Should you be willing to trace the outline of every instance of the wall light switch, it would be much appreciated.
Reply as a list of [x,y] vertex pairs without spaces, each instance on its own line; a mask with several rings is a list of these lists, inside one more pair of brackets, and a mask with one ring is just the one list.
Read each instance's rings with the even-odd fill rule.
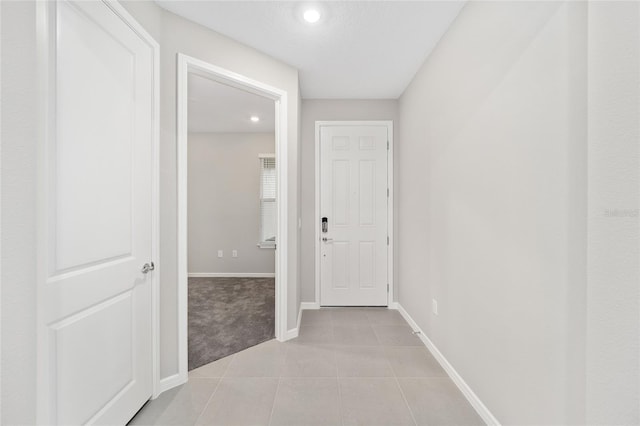
[[218,250],[218,258],[223,258],[223,250]]
[[236,250],[232,250],[232,256],[233,258],[237,258],[238,256],[238,251]]
[[436,299],[432,299],[432,308],[433,314],[437,316],[438,314],[438,303]]

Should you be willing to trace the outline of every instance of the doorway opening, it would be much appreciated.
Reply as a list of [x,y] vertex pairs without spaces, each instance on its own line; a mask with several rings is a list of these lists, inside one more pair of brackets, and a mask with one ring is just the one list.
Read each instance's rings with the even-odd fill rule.
[[179,368],[182,381],[187,381],[188,371],[274,337],[280,340],[285,336],[286,306],[286,163],[279,154],[286,153],[286,92],[184,55],[178,55],[178,240]]

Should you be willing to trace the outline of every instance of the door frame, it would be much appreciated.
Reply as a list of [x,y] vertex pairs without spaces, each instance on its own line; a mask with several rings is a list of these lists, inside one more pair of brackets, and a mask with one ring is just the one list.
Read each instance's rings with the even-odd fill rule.
[[393,162],[393,120],[374,120],[372,121],[315,121],[315,206],[314,210],[315,230],[315,301],[312,308],[319,309],[321,305],[320,292],[320,282],[321,270],[320,266],[321,258],[321,232],[320,219],[321,215],[320,204],[320,132],[322,127],[343,126],[364,126],[371,125],[387,127],[388,144],[387,167],[387,186],[389,190],[389,194],[387,206],[387,234],[389,238],[387,253],[388,259],[387,280],[389,287],[387,295],[387,309],[395,309],[395,305],[393,300],[394,294],[394,218],[393,213],[394,209]]
[[[36,2],[36,25],[37,47],[36,56],[38,100],[38,109],[36,118],[37,132],[37,183],[38,187],[37,204],[36,306],[37,316],[41,317],[46,301],[41,290],[46,283],[47,269],[45,261],[47,252],[46,239],[48,224],[45,208],[48,171],[47,164],[49,141],[55,138],[53,125],[56,109],[55,72],[56,68],[55,57],[55,33],[57,2]],[[160,157],[159,153],[160,113],[160,45],[119,2],[110,0],[101,1],[130,28],[151,49],[153,66],[152,75],[152,148],[151,169],[152,173],[151,204],[151,256],[156,268],[150,275],[151,285],[152,371],[152,400],[161,393],[160,362],[160,282],[161,266],[159,261],[160,225]],[[36,420],[38,424],[48,424],[50,410],[46,403],[49,383],[48,379],[46,342],[50,333],[44,324],[37,323],[36,338]]]
[[187,259],[188,245],[188,213],[187,209],[188,173],[188,74],[195,73],[204,77],[254,94],[272,99],[275,104],[275,153],[278,160],[276,170],[276,204],[277,216],[276,239],[277,243],[275,273],[275,336],[278,341],[286,341],[287,331],[287,272],[288,246],[287,242],[288,200],[288,179],[287,156],[288,151],[287,92],[280,89],[184,54],[177,53],[177,131],[178,217],[178,238],[177,242],[178,256],[178,361],[180,382],[186,382],[188,378],[188,267]]

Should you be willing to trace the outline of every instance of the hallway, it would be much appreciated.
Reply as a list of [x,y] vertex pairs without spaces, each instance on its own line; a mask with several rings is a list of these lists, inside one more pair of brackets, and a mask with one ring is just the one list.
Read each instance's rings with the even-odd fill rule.
[[188,384],[163,393],[158,399],[148,402],[132,421],[130,425],[350,425],[354,424],[379,425],[479,425],[484,423],[397,311],[380,308],[327,308],[303,311],[299,337],[286,343],[272,340],[191,371]]
[[[640,1],[358,1],[0,0],[0,204],[0,425],[150,424],[349,425],[435,424],[540,425],[640,425],[640,5]],[[263,294],[247,283],[247,296],[204,285],[212,277],[277,278]],[[246,111],[223,93],[236,90],[263,100]],[[251,298],[262,312],[246,315]],[[189,277],[203,283],[189,291]]]

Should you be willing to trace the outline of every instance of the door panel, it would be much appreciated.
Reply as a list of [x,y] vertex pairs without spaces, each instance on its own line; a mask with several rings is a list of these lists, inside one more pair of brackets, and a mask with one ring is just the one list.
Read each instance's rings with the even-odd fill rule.
[[[83,424],[104,406],[104,401],[110,401],[122,391],[135,383],[132,352],[133,344],[133,308],[132,291],[123,294],[73,316],[51,326],[51,336],[58,377],[56,385],[59,424]],[[109,359],[107,363],[96,369],[95,360]],[[87,389],[94,390],[87,393]],[[67,349],[74,348],[73,352]]]
[[57,59],[57,75],[55,171],[56,204],[55,271],[61,271],[130,254],[132,245],[131,225],[132,213],[132,152],[134,147],[135,91],[135,52],[130,51],[111,27],[118,23],[98,25],[80,10],[62,2],[59,7]]
[[359,177],[358,181],[359,185],[359,211],[358,209],[360,226],[375,226],[376,201],[375,192],[375,161],[369,160],[361,160],[359,163]]
[[120,6],[101,2],[57,1],[48,4],[50,49],[48,132],[44,147],[46,175],[43,192],[45,228],[41,263],[45,272],[39,288],[39,411],[42,424],[125,424],[151,396],[153,383],[152,370],[151,275],[140,272],[142,265],[152,260],[152,166],[154,135],[154,50],[114,8]]
[[348,160],[333,160],[333,178],[332,187],[334,202],[332,203],[333,209],[332,215],[335,225],[340,226],[345,226],[349,225],[350,215],[350,199],[349,195],[350,181],[350,164]]
[[375,252],[376,247],[375,241],[361,241],[359,244],[359,288],[371,288],[375,287],[375,261],[376,263]]
[[350,246],[349,242],[343,241],[335,241],[327,250],[331,252],[331,258],[333,262],[332,268],[333,272],[331,276],[332,278],[332,289],[349,289],[350,258],[349,260]]
[[366,125],[321,125],[320,133],[320,216],[328,218],[328,233],[321,233],[320,249],[320,301],[323,306],[387,306],[387,125]]

